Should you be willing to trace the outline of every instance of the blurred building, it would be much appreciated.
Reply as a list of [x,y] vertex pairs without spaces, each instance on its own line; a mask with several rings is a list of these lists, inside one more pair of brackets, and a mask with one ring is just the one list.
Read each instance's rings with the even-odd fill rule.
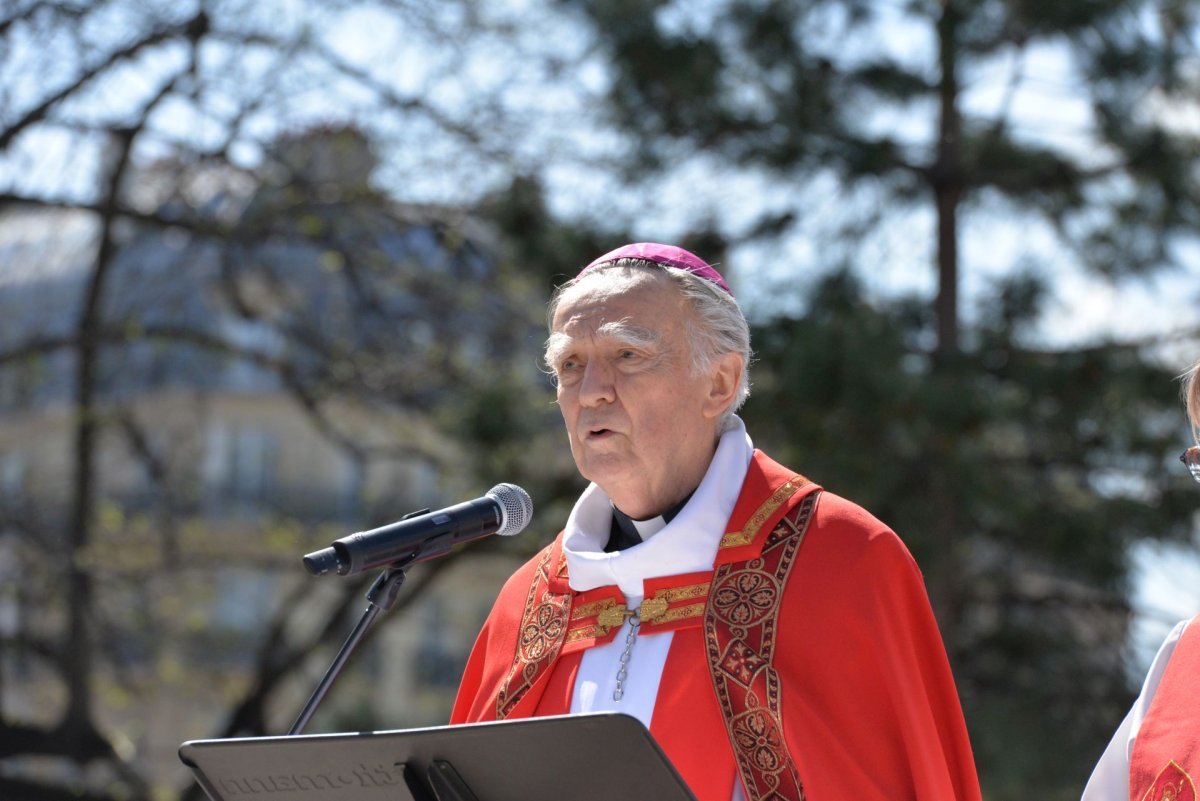
[[[98,221],[92,212],[22,208],[0,213],[0,638],[0,699],[6,719],[52,723],[63,708],[65,691],[35,645],[51,643],[64,632],[61,559],[85,559],[95,580],[96,702],[100,723],[127,734],[129,752],[152,767],[179,770],[174,751],[183,739],[214,736],[231,702],[245,692],[270,623],[287,603],[296,607],[283,636],[300,640],[324,619],[344,579],[308,577],[299,556],[347,533],[381,524],[417,508],[437,506],[480,494],[470,452],[447,431],[459,374],[482,374],[527,335],[505,298],[536,308],[498,267],[485,232],[458,212],[389,204],[368,188],[373,161],[366,143],[352,131],[322,131],[284,139],[276,156],[277,178],[248,184],[245,176],[199,173],[180,183],[181,165],[164,163],[147,168],[131,183],[130,202],[161,221],[113,228],[117,247],[99,286],[94,375],[96,529],[85,554],[66,552],[68,513],[79,482],[76,461],[81,319],[89,293],[96,292]],[[471,640],[517,556],[482,548],[473,558],[455,560],[407,614],[389,622],[326,701],[331,720],[348,728],[399,728],[444,722]],[[271,715],[285,731],[333,655],[321,653],[283,693]],[[355,601],[338,643],[366,604]],[[188,219],[175,230],[160,222]]]

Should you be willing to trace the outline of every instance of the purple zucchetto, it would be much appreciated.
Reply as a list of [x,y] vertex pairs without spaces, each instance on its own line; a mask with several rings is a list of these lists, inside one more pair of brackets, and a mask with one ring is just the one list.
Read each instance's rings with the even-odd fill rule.
[[623,259],[639,259],[681,269],[692,273],[711,282],[732,296],[733,294],[728,284],[717,270],[692,253],[679,247],[655,243],[635,243],[625,245],[609,252],[593,261],[580,271],[580,276],[597,266]]

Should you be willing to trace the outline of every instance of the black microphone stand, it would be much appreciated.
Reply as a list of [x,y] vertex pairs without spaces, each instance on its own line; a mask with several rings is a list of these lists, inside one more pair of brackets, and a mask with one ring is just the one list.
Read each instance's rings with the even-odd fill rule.
[[288,736],[300,734],[309,721],[353,651],[381,611],[390,611],[394,606],[406,576],[409,561],[386,567],[366,593],[368,604],[355,627],[341,648],[292,727],[288,732]]
[[[348,659],[381,611],[390,611],[395,605],[409,566],[422,555],[418,552],[385,568],[365,594],[369,604],[289,731],[288,736],[301,734]],[[400,764],[404,781],[414,801],[478,801],[477,797],[461,778],[449,762],[435,759],[425,768],[423,781],[415,765]],[[407,515],[404,520],[429,512],[428,508]]]

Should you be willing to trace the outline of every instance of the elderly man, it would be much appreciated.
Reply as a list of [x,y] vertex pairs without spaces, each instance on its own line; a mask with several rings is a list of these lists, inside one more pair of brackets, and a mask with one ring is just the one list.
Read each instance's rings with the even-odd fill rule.
[[470,657],[452,717],[456,723],[616,709],[642,719],[698,799],[940,800],[980,798],[971,751],[948,662],[917,567],[896,535],[870,514],[755,450],[736,411],[748,394],[749,328],[727,284],[715,269],[684,249],[644,243],[618,248],[589,265],[552,299],[546,354],[575,462],[588,485],[557,538],[506,582]]

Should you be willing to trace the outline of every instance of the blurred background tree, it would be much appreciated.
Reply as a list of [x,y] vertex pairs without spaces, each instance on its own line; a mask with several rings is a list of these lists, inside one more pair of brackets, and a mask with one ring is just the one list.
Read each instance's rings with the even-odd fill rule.
[[[36,799],[197,797],[171,756],[179,739],[283,731],[347,629],[363,586],[297,576],[299,554],[339,534],[514,480],[535,497],[535,531],[517,542],[485,543],[417,572],[389,626],[440,693],[423,705],[373,642],[353,667],[313,730],[438,723],[475,626],[506,567],[554,534],[579,488],[537,360],[548,288],[597,254],[630,239],[674,240],[724,267],[753,318],[757,360],[746,418],[758,444],[830,489],[862,503],[898,530],[923,566],[960,686],[987,798],[1074,798],[1128,702],[1142,656],[1129,647],[1136,547],[1154,539],[1190,543],[1195,494],[1172,460],[1186,434],[1171,377],[1200,352],[1195,320],[1148,338],[1116,338],[1121,319],[1089,338],[1056,333],[1072,290],[1098,284],[1126,294],[1171,275],[1197,277],[1196,47],[1195,9],[1169,0],[1051,6],[981,2],[572,0],[478,4],[467,0],[292,3],[17,0],[0,12],[0,418],[4,608],[0,665],[0,796]],[[187,731],[151,731],[137,720],[202,685]],[[499,558],[498,573],[454,578],[466,557]],[[378,696],[409,703],[380,717]]]

